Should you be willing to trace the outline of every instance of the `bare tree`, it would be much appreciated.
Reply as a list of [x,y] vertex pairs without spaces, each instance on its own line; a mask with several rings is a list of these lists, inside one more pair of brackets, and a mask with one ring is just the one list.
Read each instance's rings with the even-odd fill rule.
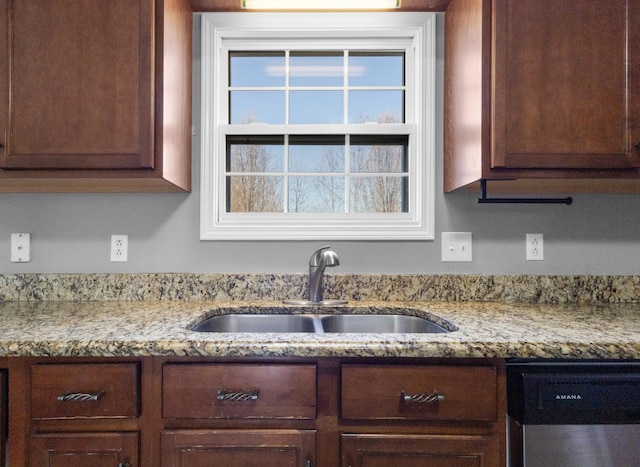
[[[308,209],[310,200],[312,194],[308,188],[308,183],[306,183],[306,177],[298,176],[289,176],[288,183],[288,206],[289,212],[304,212]],[[295,164],[290,160],[289,172],[300,172],[302,171],[298,164]]]
[[[401,212],[403,208],[404,188],[403,190],[404,178],[401,174],[404,170],[404,147],[397,144],[374,144],[370,145],[352,145],[351,172],[364,175],[352,177],[350,186],[351,208],[353,212]],[[394,123],[398,121],[392,112],[385,112],[379,116],[378,122],[383,124],[388,123]],[[362,116],[360,120],[367,121],[366,117]]]
[[[317,208],[317,212],[344,212],[344,176],[319,176],[315,177],[316,185],[316,190],[319,196],[321,202]],[[324,150],[322,159],[317,170],[321,173],[331,173],[342,174],[344,165],[344,151],[333,146],[329,146]]]
[[[267,174],[272,171],[274,158],[269,150],[270,144],[249,143],[245,144],[232,144],[230,156],[231,172],[247,173],[247,175],[235,175],[230,177],[229,196],[230,194],[229,206],[230,212],[281,212],[283,208],[283,199],[281,178]],[[255,121],[255,116],[249,115],[249,122]]]

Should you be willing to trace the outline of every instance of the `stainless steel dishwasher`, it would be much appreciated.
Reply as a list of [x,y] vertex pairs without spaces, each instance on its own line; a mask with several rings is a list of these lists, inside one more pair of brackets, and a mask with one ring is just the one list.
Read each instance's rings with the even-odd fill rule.
[[640,362],[598,361],[581,361],[515,360],[507,363],[508,428],[509,462],[510,467],[640,467]]

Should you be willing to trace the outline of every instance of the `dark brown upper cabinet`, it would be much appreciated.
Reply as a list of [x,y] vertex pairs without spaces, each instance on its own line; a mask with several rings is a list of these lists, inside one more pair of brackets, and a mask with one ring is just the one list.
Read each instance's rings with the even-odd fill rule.
[[188,191],[190,187],[191,93],[191,11],[187,0],[85,0],[77,2],[62,0],[0,0],[0,191]]
[[506,186],[515,191],[563,192],[580,191],[640,191],[640,66],[640,2],[633,0],[452,0],[447,9],[445,21],[445,57],[444,190],[450,191],[480,180],[518,180],[514,182],[492,183],[493,187]]

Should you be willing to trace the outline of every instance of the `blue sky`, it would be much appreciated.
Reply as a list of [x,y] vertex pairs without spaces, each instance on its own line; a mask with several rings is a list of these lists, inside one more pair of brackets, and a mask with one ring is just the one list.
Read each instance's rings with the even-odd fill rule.
[[[242,53],[232,55],[230,66],[231,102],[231,123],[246,123],[250,115],[258,122],[272,124],[285,123],[285,110],[286,61],[284,55],[262,55]],[[344,80],[345,57],[341,55],[292,55],[290,59],[290,124],[343,123],[344,91],[335,87],[342,87]],[[365,116],[366,121],[377,121],[379,115],[390,112],[397,117],[403,116],[403,59],[401,54],[386,54],[372,55],[350,54],[348,58],[349,64],[348,87],[376,87],[380,89],[350,89],[348,95],[349,102],[348,123],[360,123]],[[314,87],[315,89],[295,89],[295,87]]]

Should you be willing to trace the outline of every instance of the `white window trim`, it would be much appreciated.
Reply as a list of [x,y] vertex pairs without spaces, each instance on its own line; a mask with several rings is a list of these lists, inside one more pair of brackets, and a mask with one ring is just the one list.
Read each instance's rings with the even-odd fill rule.
[[[243,13],[202,14],[202,101],[201,218],[200,239],[205,240],[434,240],[435,154],[435,14],[431,13],[334,13]],[[225,196],[224,187],[218,182],[224,176],[225,142],[220,136],[225,134],[251,132],[250,125],[228,125],[221,111],[225,106],[217,104],[216,96],[222,96],[220,86],[226,85],[220,75],[227,66],[217,66],[225,41],[233,40],[235,45],[242,43],[242,39],[268,38],[276,44],[278,38],[286,39],[311,32],[315,36],[339,43],[342,38],[364,37],[412,40],[415,60],[414,76],[406,83],[422,84],[413,88],[414,98],[406,103],[407,123],[402,125],[404,135],[410,127],[409,159],[410,169],[409,188],[410,212],[389,214],[247,213],[226,213],[220,198]],[[348,126],[358,126],[357,134],[363,134],[362,125],[339,125],[341,133],[349,133]],[[304,125],[295,131],[308,135],[315,125]],[[394,133],[393,125],[385,125],[385,133]],[[376,125],[370,125],[370,133],[376,133]],[[422,80],[415,78],[421,74]]]

